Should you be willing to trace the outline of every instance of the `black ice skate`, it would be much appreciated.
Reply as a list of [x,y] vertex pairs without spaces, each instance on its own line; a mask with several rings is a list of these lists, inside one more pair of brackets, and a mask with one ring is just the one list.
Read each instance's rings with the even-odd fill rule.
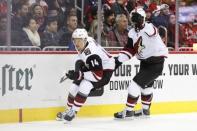
[[114,118],[119,119],[132,118],[134,115],[134,111],[123,110],[123,111],[115,113],[114,114]]
[[65,112],[58,112],[56,116],[56,120],[59,121],[63,121],[64,119],[64,117],[68,111],[68,110],[63,111]]
[[75,117],[77,113],[77,112],[71,109],[65,114],[64,119],[65,123],[72,121]]
[[145,117],[149,117],[150,115],[150,109],[140,109],[142,110],[137,110],[134,112],[134,116],[137,117],[142,117],[140,116]]

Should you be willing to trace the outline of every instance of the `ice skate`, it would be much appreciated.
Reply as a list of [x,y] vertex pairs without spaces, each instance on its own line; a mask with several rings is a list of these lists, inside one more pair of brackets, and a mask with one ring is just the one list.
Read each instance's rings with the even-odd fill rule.
[[150,117],[150,109],[143,109],[139,110],[136,110],[134,113],[134,115],[135,117],[148,118]]
[[63,121],[64,119],[64,117],[69,110],[68,109],[63,112],[58,112],[56,116],[56,120],[59,121]]
[[67,123],[73,120],[75,117],[77,113],[77,112],[71,109],[65,114],[63,120],[64,118],[64,123]]
[[134,115],[134,111],[129,111],[125,109],[126,110],[124,110],[120,112],[114,113],[114,118],[117,119],[123,119],[127,118],[128,120],[128,118],[131,119],[132,119]]

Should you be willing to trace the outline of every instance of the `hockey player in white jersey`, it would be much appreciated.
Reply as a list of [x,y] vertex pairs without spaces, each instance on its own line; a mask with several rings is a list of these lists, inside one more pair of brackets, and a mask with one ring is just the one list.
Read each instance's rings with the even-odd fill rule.
[[113,57],[104,50],[106,49],[103,48],[98,44],[96,42],[92,37],[89,37],[86,30],[78,28],[73,32],[72,36],[73,42],[77,51],[78,51],[78,59],[75,64],[75,70],[69,70],[67,74],[66,74],[69,79],[73,80],[73,83],[70,88],[68,97],[67,101],[67,105],[68,109],[64,112],[61,112],[57,114],[57,120],[60,120],[71,121],[76,115],[85,102],[91,90],[94,89],[102,87],[107,84],[109,82],[114,70],[115,66],[115,61]]
[[[164,64],[164,60],[167,56],[168,54],[168,50],[164,43],[162,41],[157,31],[156,27],[155,27],[150,23],[145,22],[145,18],[146,16],[144,10],[140,8],[136,9],[137,10],[132,11],[132,15],[131,19],[134,24],[134,28],[131,29],[128,34],[128,42],[127,44],[119,54],[117,58],[116,59],[116,68],[124,62],[132,58],[132,56],[136,56],[140,61],[140,69],[139,71],[133,79],[128,88],[128,93],[126,105],[126,108],[122,111],[113,114],[115,118],[123,119],[129,117],[137,116],[140,115],[144,115],[149,116],[150,114],[150,110],[151,102],[153,97],[152,86],[154,81],[162,72]],[[134,111],[134,108],[137,102],[139,97],[141,97],[142,109],[138,113]]]

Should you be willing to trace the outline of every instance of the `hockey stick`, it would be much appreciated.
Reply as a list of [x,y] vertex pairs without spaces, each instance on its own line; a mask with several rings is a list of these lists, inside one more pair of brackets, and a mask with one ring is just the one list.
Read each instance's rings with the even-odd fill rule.
[[65,75],[62,77],[61,78],[59,83],[61,83],[65,81],[65,80],[69,78]]

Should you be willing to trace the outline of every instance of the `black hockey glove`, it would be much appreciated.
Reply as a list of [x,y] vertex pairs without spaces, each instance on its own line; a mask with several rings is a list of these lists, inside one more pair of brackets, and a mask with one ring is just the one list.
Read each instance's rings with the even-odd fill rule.
[[121,63],[118,59],[118,57],[114,57],[115,61],[115,71],[120,65],[121,67],[122,61]]
[[86,67],[84,62],[81,60],[77,60],[75,64],[75,71],[80,71],[85,72],[89,71],[87,67]]
[[81,80],[83,77],[83,73],[80,71],[69,70],[67,74],[66,72],[66,75],[69,79],[74,80]]

